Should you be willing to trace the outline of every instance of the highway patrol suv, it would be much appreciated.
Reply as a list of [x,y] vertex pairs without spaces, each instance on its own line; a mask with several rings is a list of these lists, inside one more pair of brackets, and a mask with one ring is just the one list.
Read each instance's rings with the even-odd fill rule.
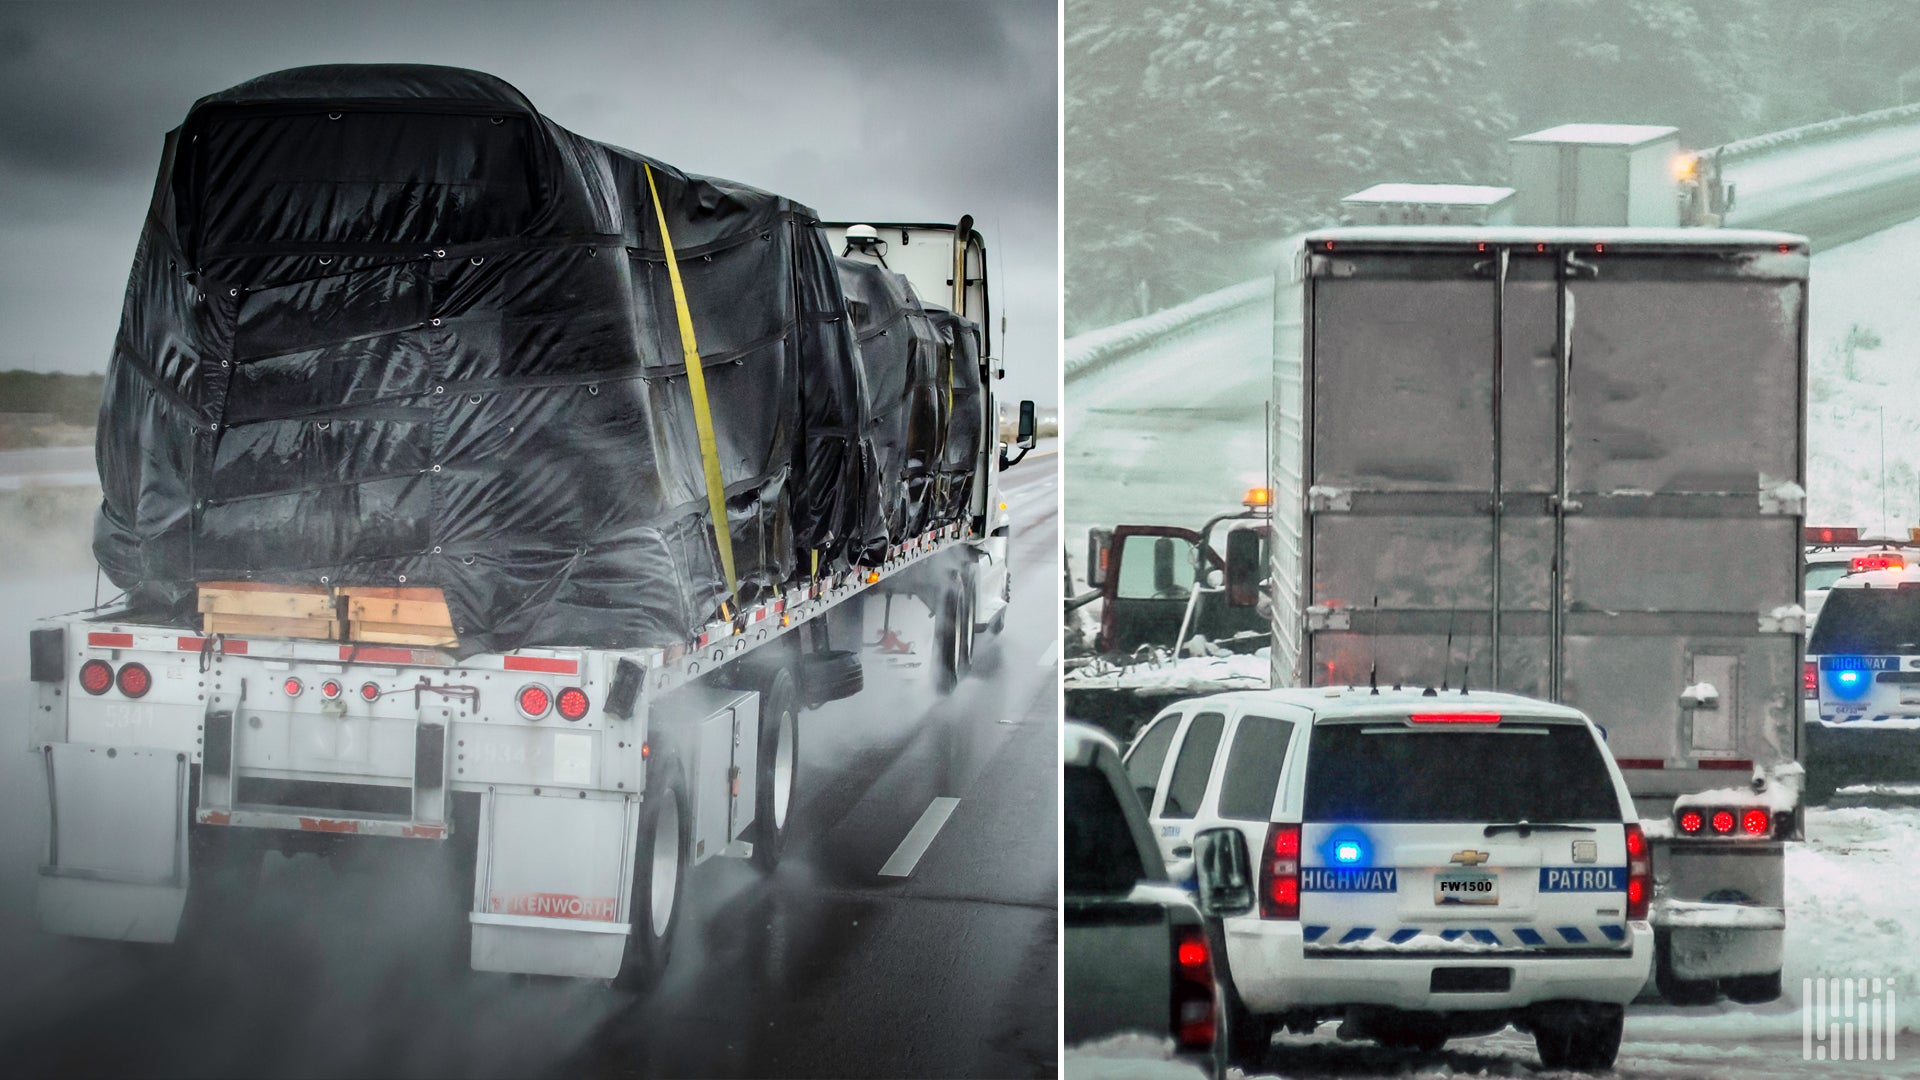
[[1233,826],[1251,849],[1259,899],[1253,911],[1224,919],[1231,1053],[1248,1070],[1264,1065],[1275,1026],[1305,1033],[1327,1019],[1343,1019],[1342,1035],[1430,1052],[1452,1037],[1493,1033],[1511,1024],[1532,1032],[1546,1068],[1602,1069],[1612,1065],[1621,1037],[1624,1007],[1648,980],[1655,950],[1647,913],[1653,890],[1650,854],[1626,786],[1599,730],[1578,710],[1514,695],[1335,687],[1228,693],[1171,705],[1142,730],[1125,759],[1130,782],[1151,798],[1149,817],[1164,857],[1176,868],[1192,857],[1195,836],[1219,825]]
[[1882,721],[1920,716],[1920,566],[1897,564],[1894,568],[1862,570],[1835,580],[1807,643],[1808,678],[1817,688],[1820,720],[1830,724],[1857,721]]

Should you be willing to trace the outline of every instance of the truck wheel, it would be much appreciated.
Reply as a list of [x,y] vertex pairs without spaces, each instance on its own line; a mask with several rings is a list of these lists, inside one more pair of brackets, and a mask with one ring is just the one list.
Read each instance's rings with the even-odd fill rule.
[[800,695],[807,707],[815,707],[858,694],[864,688],[864,676],[860,656],[851,650],[825,650],[803,654],[796,662],[795,672]]
[[1270,1053],[1274,1029],[1270,1021],[1247,1010],[1233,986],[1229,983],[1223,988],[1226,1010],[1226,1046],[1227,1062],[1249,1075],[1266,1072],[1266,1062]]
[[797,736],[798,706],[794,680],[789,670],[783,667],[775,672],[768,682],[762,698],[757,763],[752,861],[762,872],[770,872],[777,866],[787,836],[797,768]]
[[1537,1050],[1544,1068],[1550,1070],[1602,1071],[1610,1069],[1615,1061],[1623,1033],[1624,1009],[1620,1006],[1595,1003],[1569,1003],[1572,1007],[1535,1018],[1532,1024]]
[[630,989],[648,989],[659,981],[670,958],[672,939],[682,916],[680,900],[689,865],[690,825],[683,782],[677,763],[657,758],[648,771],[648,786],[641,806],[632,893],[632,912],[625,959],[617,981]]
[[1712,1004],[1718,999],[1717,981],[1710,979],[1701,980],[1680,978],[1673,970],[1670,941],[1667,935],[1656,933],[1655,984],[1661,995],[1669,1004],[1688,1006]]
[[1767,974],[1732,977],[1721,980],[1721,988],[1729,999],[1741,1004],[1762,1004],[1777,1000],[1782,994],[1781,972],[1775,971]]
[[959,621],[962,613],[958,593],[950,592],[942,600],[936,623],[936,650],[938,654],[935,676],[937,690],[943,694],[950,692],[957,684],[962,673],[961,665]]

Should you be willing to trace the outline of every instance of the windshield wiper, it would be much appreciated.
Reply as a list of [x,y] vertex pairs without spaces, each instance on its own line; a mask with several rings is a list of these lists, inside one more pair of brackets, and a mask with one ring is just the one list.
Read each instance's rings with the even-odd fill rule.
[[1592,826],[1546,823],[1533,823],[1523,819],[1518,822],[1490,824],[1485,827],[1483,836],[1492,837],[1506,831],[1513,831],[1523,838],[1530,836],[1534,832],[1585,832],[1590,833],[1596,831]]

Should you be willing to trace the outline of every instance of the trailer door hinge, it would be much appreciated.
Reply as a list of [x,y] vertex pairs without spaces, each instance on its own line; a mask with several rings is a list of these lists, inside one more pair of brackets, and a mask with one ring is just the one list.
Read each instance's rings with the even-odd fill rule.
[[1351,493],[1341,488],[1323,485],[1313,485],[1308,490],[1309,509],[1314,512],[1351,512]]
[[1316,604],[1308,607],[1305,612],[1308,630],[1347,630],[1351,628],[1351,611],[1343,607],[1331,607]]

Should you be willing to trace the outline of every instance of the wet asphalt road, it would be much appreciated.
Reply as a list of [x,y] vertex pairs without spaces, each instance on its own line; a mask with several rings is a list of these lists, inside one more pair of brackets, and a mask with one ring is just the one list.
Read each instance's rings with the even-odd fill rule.
[[[930,622],[907,615],[895,622],[917,654],[868,664],[866,692],[802,717],[796,830],[780,869],[766,878],[743,862],[718,858],[693,871],[668,976],[647,996],[576,981],[523,979],[468,971],[457,932],[461,903],[445,849],[365,841],[330,858],[270,854],[258,893],[203,940],[163,949],[47,937],[32,926],[32,881],[45,827],[44,793],[19,727],[24,657],[0,664],[0,699],[10,704],[0,731],[0,989],[0,1057],[10,1075],[447,1076],[1050,1076],[1056,1069],[1057,520],[1054,457],[1045,455],[1003,474],[1013,518],[1014,603],[1005,632],[978,644],[974,673],[942,699],[920,654],[931,645]],[[93,576],[83,560],[27,577],[0,577],[0,612],[15,643],[31,616],[89,602]],[[878,872],[936,797],[959,802],[907,878],[881,877]]]

